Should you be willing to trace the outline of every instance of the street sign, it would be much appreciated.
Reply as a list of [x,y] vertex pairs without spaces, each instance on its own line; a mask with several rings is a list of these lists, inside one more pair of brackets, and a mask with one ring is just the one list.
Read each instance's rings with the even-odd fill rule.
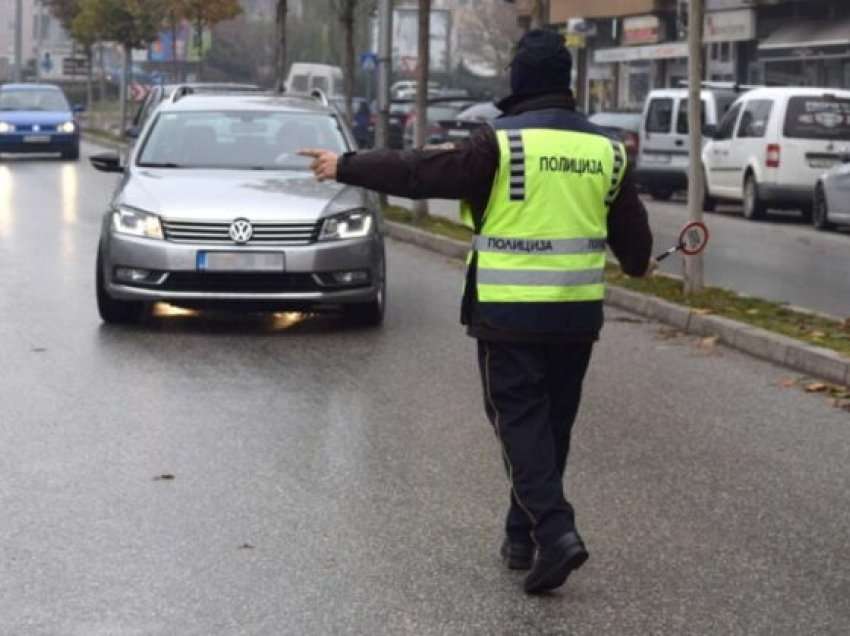
[[377,68],[378,58],[375,53],[368,52],[360,54],[360,62],[362,70],[368,73],[373,72]]

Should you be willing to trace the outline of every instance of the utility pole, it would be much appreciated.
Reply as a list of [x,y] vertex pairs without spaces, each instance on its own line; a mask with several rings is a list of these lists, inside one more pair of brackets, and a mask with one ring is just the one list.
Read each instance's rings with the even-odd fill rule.
[[542,28],[549,22],[549,4],[548,0],[533,0],[532,6],[531,27],[534,28]]
[[[703,216],[704,180],[704,171],[701,158],[702,150],[702,103],[701,96],[704,56],[703,36],[704,14],[704,0],[690,0],[688,21],[689,73],[689,87],[688,112],[690,155],[688,197],[689,221],[702,221]],[[695,256],[685,256],[684,290],[687,295],[702,291],[704,285],[703,258],[700,254]]]
[[[418,33],[416,114],[415,121],[415,148],[421,148],[427,143],[428,120],[427,116],[429,89],[428,83],[430,71],[430,30],[431,0],[419,0]],[[428,200],[420,199],[414,202],[414,216],[417,221],[423,221],[428,215]]]
[[386,148],[388,144],[389,114],[390,108],[390,80],[392,68],[392,34],[393,0],[378,0],[378,65],[377,69],[378,79],[377,87],[378,119],[375,135],[375,148]]
[[14,45],[14,81],[19,82],[22,80],[23,63],[23,13],[22,0],[16,0],[15,9],[15,22]]

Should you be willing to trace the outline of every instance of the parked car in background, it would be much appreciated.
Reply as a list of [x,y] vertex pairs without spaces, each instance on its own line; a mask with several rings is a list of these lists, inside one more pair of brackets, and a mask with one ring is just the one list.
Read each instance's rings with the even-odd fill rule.
[[[415,101],[408,99],[393,99],[390,104],[387,147],[391,149],[402,149],[404,146],[404,130],[408,115],[415,107]],[[368,134],[374,144],[375,134],[379,114],[375,105],[372,110],[371,123],[368,130]]]
[[706,186],[705,208],[711,210],[719,199],[743,202],[744,217],[756,220],[765,216],[769,208],[800,209],[805,219],[811,217],[815,186],[822,174],[839,163],[843,154],[850,151],[850,91],[824,88],[773,87],[751,90],[735,102],[703,151]]
[[[457,101],[453,99],[449,101],[437,100],[429,102],[426,115],[427,127],[425,138],[425,144],[437,144],[445,142],[448,138],[446,130],[442,127],[441,122],[447,120],[453,120],[471,104],[467,101]],[[404,148],[413,148],[415,144],[416,109],[415,108],[408,114],[404,129]]]
[[244,310],[338,310],[352,322],[375,326],[383,321],[385,297],[385,259],[379,202],[375,193],[335,183],[317,183],[309,170],[309,160],[296,154],[306,146],[343,153],[355,149],[351,133],[335,109],[309,97],[191,94],[163,102],[146,124],[125,165],[116,152],[91,157],[92,164],[100,171],[123,174],[123,179],[103,219],[96,266],[96,295],[99,312],[104,322],[125,323],[140,320],[151,303],[161,301],[192,308],[213,307]]
[[345,93],[342,68],[336,66],[321,64],[296,62],[291,65],[285,84],[286,92],[296,94],[308,94],[314,90],[321,90],[330,99],[338,97],[343,97]]
[[840,225],[850,226],[850,151],[841,154],[839,163],[820,177],[815,185],[813,205],[813,223],[816,228],[822,230],[828,230]]
[[[640,128],[636,175],[637,183],[654,198],[660,200],[667,200],[677,191],[687,189],[690,151],[688,116],[688,91],[684,89],[661,89],[651,91],[645,103]],[[715,127],[741,92],[731,88],[703,89],[701,93],[702,107],[702,126]]]
[[642,117],[641,112],[624,112],[607,111],[595,113],[587,119],[613,138],[622,142],[626,149],[629,165],[635,167],[640,145],[640,132]]
[[486,125],[502,115],[502,111],[492,102],[481,102],[472,105],[462,110],[453,118],[445,119],[438,122],[444,136],[444,141],[451,141],[467,139],[476,130],[482,126]]
[[180,88],[184,93],[196,93],[217,94],[254,92],[259,93],[265,90],[255,84],[237,83],[196,83],[172,84],[162,84],[152,86],[147,96],[138,108],[128,132],[130,137],[138,136],[141,130],[150,117],[161,102],[171,97],[176,89]]
[[71,107],[61,89],[55,85],[33,83],[31,84],[7,84],[0,86],[0,153],[59,153],[63,159],[74,160],[79,159],[80,145],[80,127],[75,115],[83,110],[82,106]]

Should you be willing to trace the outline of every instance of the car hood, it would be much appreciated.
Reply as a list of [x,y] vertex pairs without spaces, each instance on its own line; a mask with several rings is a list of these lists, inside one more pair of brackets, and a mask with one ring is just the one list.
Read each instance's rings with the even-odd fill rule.
[[167,219],[182,220],[231,221],[236,218],[243,217],[253,221],[312,221],[341,212],[366,205],[366,194],[362,189],[331,182],[319,183],[309,172],[230,171],[216,170],[136,169],[128,179],[115,202],[155,213]]
[[72,113],[68,111],[0,111],[0,121],[15,125],[28,124],[48,125],[65,123],[74,119]]

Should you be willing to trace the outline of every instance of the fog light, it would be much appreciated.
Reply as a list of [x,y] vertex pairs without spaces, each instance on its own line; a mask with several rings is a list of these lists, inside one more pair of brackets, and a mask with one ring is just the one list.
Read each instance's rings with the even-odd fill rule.
[[340,285],[355,285],[367,283],[369,279],[368,271],[358,270],[356,271],[350,271],[336,272],[332,274],[334,282]]
[[128,268],[117,268],[115,274],[117,279],[128,282],[146,282],[150,277],[152,272],[144,269]]

